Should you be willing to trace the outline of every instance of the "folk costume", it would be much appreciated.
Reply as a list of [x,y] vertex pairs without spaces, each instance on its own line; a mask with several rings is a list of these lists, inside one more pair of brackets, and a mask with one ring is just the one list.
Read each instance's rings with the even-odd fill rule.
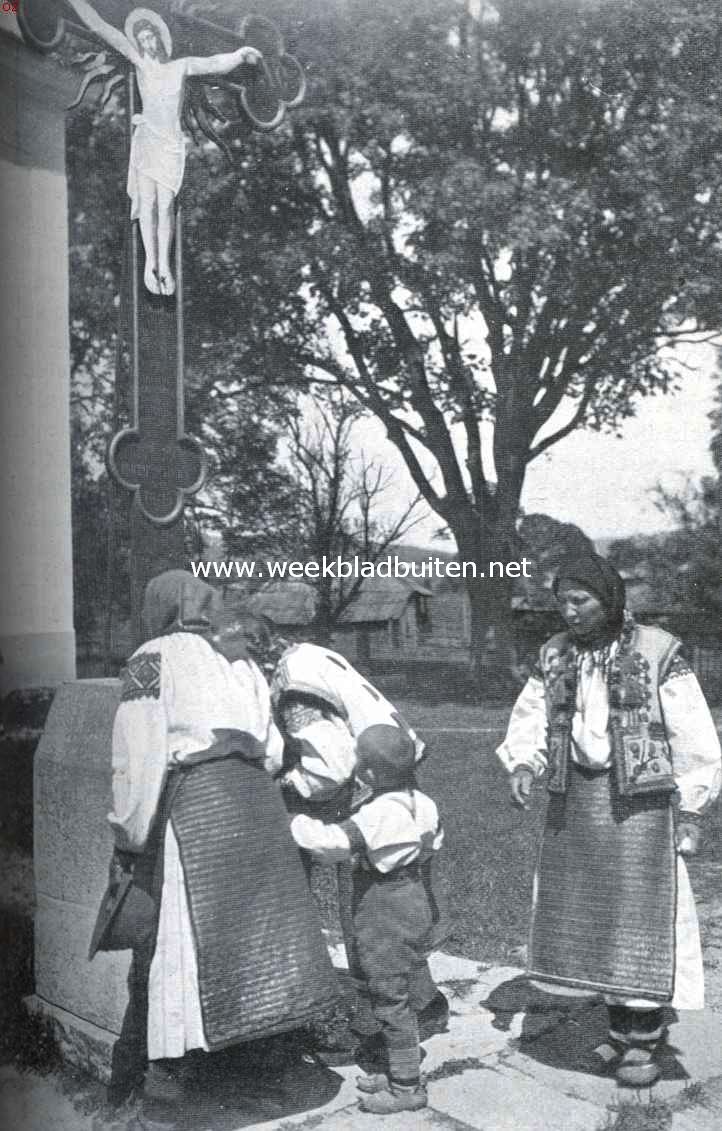
[[360,1079],[362,1109],[379,1114],[400,1110],[415,1110],[426,1105],[426,1094],[419,1081],[420,1055],[417,1009],[419,1000],[430,1002],[437,993],[426,960],[436,910],[429,880],[428,864],[444,838],[434,801],[414,787],[414,748],[410,739],[396,728],[383,725],[367,728],[358,745],[358,779],[368,783],[373,793],[346,822],[329,825],[303,814],[295,816],[290,827],[297,844],[325,864],[353,860],[353,943],[355,963],[366,981],[372,1009],[381,1027],[389,1074]]
[[109,816],[120,858],[155,904],[155,922],[135,939],[128,1015],[114,1054],[114,1076],[117,1089],[139,1072],[145,1052],[150,1060],[177,1058],[192,1049],[213,1050],[241,1041],[294,1029],[337,997],[335,979],[279,793],[269,774],[281,765],[282,742],[271,718],[268,686],[255,664],[243,658],[232,664],[211,644],[216,592],[184,571],[169,571],[148,583],[143,614],[148,639],[128,661],[113,731],[113,811]]
[[302,798],[314,804],[327,803],[334,800],[347,808],[348,801],[344,801],[343,791],[353,780],[356,763],[355,741],[368,727],[380,724],[390,725],[406,733],[414,745],[416,762],[420,762],[425,755],[425,745],[390,702],[339,654],[317,645],[303,643],[290,647],[279,660],[271,685],[272,700],[289,747],[291,763],[284,777],[286,784]]
[[[676,638],[659,628],[637,625],[624,609],[624,581],[604,559],[594,556],[564,562],[553,587],[566,580],[598,598],[607,613],[606,623],[592,640],[581,640],[568,631],[557,634],[542,647],[538,664],[515,704],[505,740],[496,753],[510,772],[525,768],[538,778],[546,772],[549,797],[544,835],[535,879],[529,949],[529,975],[547,988],[602,994],[610,1008],[610,1045],[599,1055],[616,1066],[621,1083],[651,1082],[658,1075],[648,1056],[664,1034],[661,1005],[700,1010],[704,1002],[702,956],[695,906],[685,863],[675,846],[675,807],[678,822],[696,822],[720,793],[720,745],[704,696]],[[645,1079],[628,1066],[644,1064]]]
[[[426,755],[426,746],[391,703],[340,655],[327,648],[307,643],[291,646],[280,659],[270,687],[276,715],[285,738],[285,771],[282,780],[288,810],[328,822],[344,821],[350,815],[359,750],[369,744],[372,734],[389,734],[393,740],[405,735],[417,766]],[[381,1028],[370,1009],[367,978],[358,964],[352,908],[352,876],[348,862],[339,859],[337,873],[340,918],[352,981],[356,992],[352,1008],[351,1029],[362,1039],[374,1040]],[[413,1000],[422,1030],[427,1035],[445,1029],[448,1016],[448,1002],[435,986],[426,966],[426,981],[417,980]],[[303,853],[308,866],[311,858]]]

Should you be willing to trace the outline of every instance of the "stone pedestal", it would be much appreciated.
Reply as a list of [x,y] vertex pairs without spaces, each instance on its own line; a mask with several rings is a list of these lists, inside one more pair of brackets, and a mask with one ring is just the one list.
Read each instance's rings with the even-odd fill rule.
[[87,952],[99,905],[106,886],[113,839],[106,818],[111,806],[111,730],[121,688],[119,680],[86,680],[62,685],[57,692],[35,757],[34,804],[36,909],[35,928],[35,995],[27,1004],[53,1019],[65,1056],[107,1081],[110,1051],[120,1029],[127,1000],[126,981],[131,952],[98,955],[88,963]]
[[0,607],[0,693],[18,687],[50,685],[75,677],[70,478],[68,244],[64,111],[78,80],[10,34],[15,17],[0,14],[0,64],[0,294],[0,529],[2,533]]

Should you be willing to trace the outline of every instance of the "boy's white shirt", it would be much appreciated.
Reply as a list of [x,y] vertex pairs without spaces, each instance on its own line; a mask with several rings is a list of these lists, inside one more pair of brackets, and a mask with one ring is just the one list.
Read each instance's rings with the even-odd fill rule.
[[[417,860],[424,861],[441,847],[443,838],[437,807],[431,798],[417,790],[401,790],[382,794],[362,806],[351,818],[363,836],[369,861],[378,872],[387,873]],[[332,864],[348,860],[352,854],[351,842],[344,828],[337,824],[327,824],[305,815],[297,815],[291,823],[291,831],[298,846],[309,851],[323,863]]]

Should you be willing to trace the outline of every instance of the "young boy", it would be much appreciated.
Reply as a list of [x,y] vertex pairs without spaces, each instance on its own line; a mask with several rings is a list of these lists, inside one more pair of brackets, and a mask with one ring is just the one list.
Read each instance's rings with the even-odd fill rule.
[[419,1021],[411,1003],[416,995],[416,981],[432,985],[426,955],[436,910],[429,878],[431,857],[442,845],[443,835],[435,802],[414,787],[415,750],[413,741],[399,728],[382,724],[369,727],[358,737],[356,777],[373,792],[349,819],[339,824],[328,824],[301,813],[291,821],[291,830],[297,845],[325,864],[353,860],[353,922],[356,965],[363,971],[374,1015],[381,1026],[389,1073],[358,1078],[361,1110],[377,1114],[420,1109],[427,1105],[426,1090],[420,1082]]

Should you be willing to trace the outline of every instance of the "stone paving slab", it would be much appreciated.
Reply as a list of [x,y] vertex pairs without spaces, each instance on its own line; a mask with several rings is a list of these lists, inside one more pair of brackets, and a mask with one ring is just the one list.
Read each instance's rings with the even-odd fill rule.
[[[267,1072],[249,1085],[249,1075],[224,1068],[188,1102],[179,1131],[294,1131],[295,1127],[331,1131],[406,1131],[444,1128],[455,1131],[600,1131],[619,1102],[669,1101],[675,1110],[671,1131],[713,1131],[722,1126],[722,1015],[710,1011],[680,1014],[670,1033],[674,1054],[664,1066],[664,1078],[653,1088],[637,1092],[617,1087],[615,1080],[583,1072],[580,1059],[606,1036],[606,1010],[598,1002],[570,999],[564,1004],[532,991],[516,967],[492,967],[437,953],[431,959],[433,974],[451,1002],[450,1030],[426,1041],[422,1068],[428,1079],[429,1109],[382,1118],[358,1111],[355,1079],[360,1070],[354,1066],[327,1068],[306,1057],[276,1074]],[[98,1111],[80,1092],[70,1096],[56,1077],[25,1076],[8,1067],[0,1070],[0,1127],[15,1131],[128,1131],[134,1124]],[[342,948],[334,956],[341,967]]]
[[720,1113],[708,1110],[703,1107],[696,1107],[695,1109],[674,1114],[668,1131],[719,1131],[721,1123]]
[[504,1051],[508,1048],[510,1036],[508,1032],[500,1031],[492,1026],[492,1015],[487,1012],[450,1017],[449,1032],[430,1037],[423,1045],[424,1055],[422,1062],[422,1072],[427,1073],[432,1072],[450,1061],[456,1061],[468,1058],[485,1059]]
[[[533,1040],[522,1040],[504,1056],[500,1069],[504,1073],[518,1073],[569,1095],[578,1096],[595,1103],[614,1104],[634,1096],[636,1091],[618,1087],[614,1078],[593,1075],[581,1070],[580,1060],[597,1046],[606,1037],[606,1011],[603,1006],[592,1006],[567,1016],[547,1033]],[[662,1060],[662,1079],[655,1084],[652,1093],[657,1100],[673,1101],[692,1083],[704,1085],[705,1081],[718,1077],[722,1068],[722,1016],[710,1012],[681,1012],[670,1030],[670,1053]]]
[[491,969],[482,963],[451,955],[441,951],[433,951],[429,958],[429,964],[433,978],[438,983],[471,980],[480,984],[485,972]]
[[[460,1121],[430,1107],[420,1111],[381,1116],[360,1112],[355,1104],[343,1109],[324,1119],[322,1124],[316,1125],[309,1121],[308,1128],[322,1127],[324,1131],[376,1131],[381,1128],[385,1131],[435,1131],[472,1131],[472,1125]],[[282,1131],[286,1126],[284,1122],[278,1131]],[[494,1131],[490,1125],[486,1131]],[[245,1131],[257,1131],[254,1127]]]
[[460,1075],[429,1084],[429,1102],[434,1109],[480,1131],[596,1131],[605,1124],[607,1113],[605,1107],[582,1099],[572,1098],[535,1080],[527,1080],[518,1075],[501,1073],[490,1067],[486,1069],[467,1071]]
[[686,1075],[680,1082],[662,1079],[654,1088],[660,1098],[668,1099],[689,1083],[704,1083],[718,1078],[722,1072],[722,1015],[707,1010],[680,1012],[676,1023],[670,1027],[669,1043]]

